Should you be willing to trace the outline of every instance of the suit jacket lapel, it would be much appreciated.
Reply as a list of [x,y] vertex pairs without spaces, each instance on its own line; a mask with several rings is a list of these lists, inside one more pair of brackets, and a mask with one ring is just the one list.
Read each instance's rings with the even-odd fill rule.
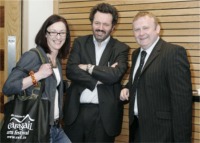
[[149,66],[155,59],[159,54],[160,50],[161,50],[162,40],[161,38],[155,46],[148,59],[146,63],[143,68],[142,72],[141,73],[142,76],[143,72],[145,72],[145,71]]
[[[103,52],[100,60],[99,65],[108,65],[108,62],[111,62],[108,60],[110,60],[112,53],[113,50],[112,50],[114,42],[113,38],[111,36],[110,39],[107,45],[106,46],[105,50]],[[114,63],[109,63],[112,64]]]
[[95,46],[93,40],[93,36],[92,35],[88,37],[90,38],[88,38],[85,46],[86,50],[86,52],[85,53],[89,55],[87,55],[89,58],[91,63],[86,63],[89,64],[96,65],[96,61],[95,50]]

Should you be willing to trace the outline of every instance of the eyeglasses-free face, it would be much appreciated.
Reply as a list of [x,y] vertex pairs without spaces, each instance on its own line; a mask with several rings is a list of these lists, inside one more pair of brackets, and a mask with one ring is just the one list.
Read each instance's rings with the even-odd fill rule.
[[112,24],[112,20],[113,18],[111,14],[109,13],[104,13],[97,11],[95,15],[94,14],[94,19],[92,23],[92,26],[93,34],[96,40],[101,43],[103,41],[108,37],[109,37],[114,28],[114,26]]

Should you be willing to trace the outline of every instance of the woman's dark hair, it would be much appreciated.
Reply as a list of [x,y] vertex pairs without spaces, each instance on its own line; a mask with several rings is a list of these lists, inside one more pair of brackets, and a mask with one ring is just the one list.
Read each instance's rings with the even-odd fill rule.
[[51,53],[50,49],[47,43],[46,32],[47,34],[47,28],[51,25],[57,22],[63,22],[65,26],[67,31],[66,38],[65,42],[59,51],[58,56],[58,58],[62,59],[66,58],[69,52],[70,46],[70,32],[68,24],[65,18],[62,17],[58,15],[54,14],[52,15],[46,19],[46,20],[43,24],[41,28],[37,34],[35,38],[35,42],[37,46],[39,46],[44,49],[45,52],[47,53]]
[[94,19],[94,15],[95,15],[97,11],[104,13],[110,13],[112,15],[113,19],[112,24],[115,25],[117,24],[118,18],[118,13],[117,9],[113,6],[107,3],[101,3],[92,8],[90,14],[89,18],[91,22],[92,23]]

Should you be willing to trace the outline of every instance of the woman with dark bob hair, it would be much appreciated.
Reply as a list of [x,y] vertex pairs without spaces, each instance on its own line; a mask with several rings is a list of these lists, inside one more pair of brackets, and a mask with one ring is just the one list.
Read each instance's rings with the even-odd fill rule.
[[60,122],[59,122],[62,118],[63,89],[64,88],[63,81],[62,72],[61,59],[66,58],[69,52],[70,46],[70,33],[68,25],[66,19],[58,15],[55,14],[48,17],[37,34],[35,40],[35,42],[40,53],[45,60],[45,64],[41,64],[40,58],[38,54],[32,50],[28,51],[23,54],[18,62],[17,61],[16,67],[20,67],[29,71],[28,77],[27,74],[17,68],[14,68],[5,83],[3,87],[3,93],[8,96],[21,93],[23,90],[30,96],[34,87],[38,85],[38,82],[45,78],[45,85],[44,90],[42,94],[42,100],[49,100],[50,105],[49,108],[49,130],[50,136],[48,142],[53,143],[71,143],[71,142],[61,127]]

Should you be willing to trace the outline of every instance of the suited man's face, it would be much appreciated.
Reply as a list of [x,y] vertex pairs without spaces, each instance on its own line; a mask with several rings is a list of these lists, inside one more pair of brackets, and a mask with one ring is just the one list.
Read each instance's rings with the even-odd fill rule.
[[114,27],[112,24],[112,22],[113,18],[111,14],[107,13],[109,14],[105,13],[102,13],[98,11],[97,12],[94,16],[94,21],[93,19],[92,26],[93,34],[97,41],[97,42],[101,42],[105,40],[111,33],[113,31]]
[[150,47],[157,39],[159,35],[160,30],[160,26],[155,24],[154,19],[148,16],[145,16],[141,17],[135,21],[133,23],[133,31],[135,38],[137,42],[141,47],[141,48],[146,49]]

